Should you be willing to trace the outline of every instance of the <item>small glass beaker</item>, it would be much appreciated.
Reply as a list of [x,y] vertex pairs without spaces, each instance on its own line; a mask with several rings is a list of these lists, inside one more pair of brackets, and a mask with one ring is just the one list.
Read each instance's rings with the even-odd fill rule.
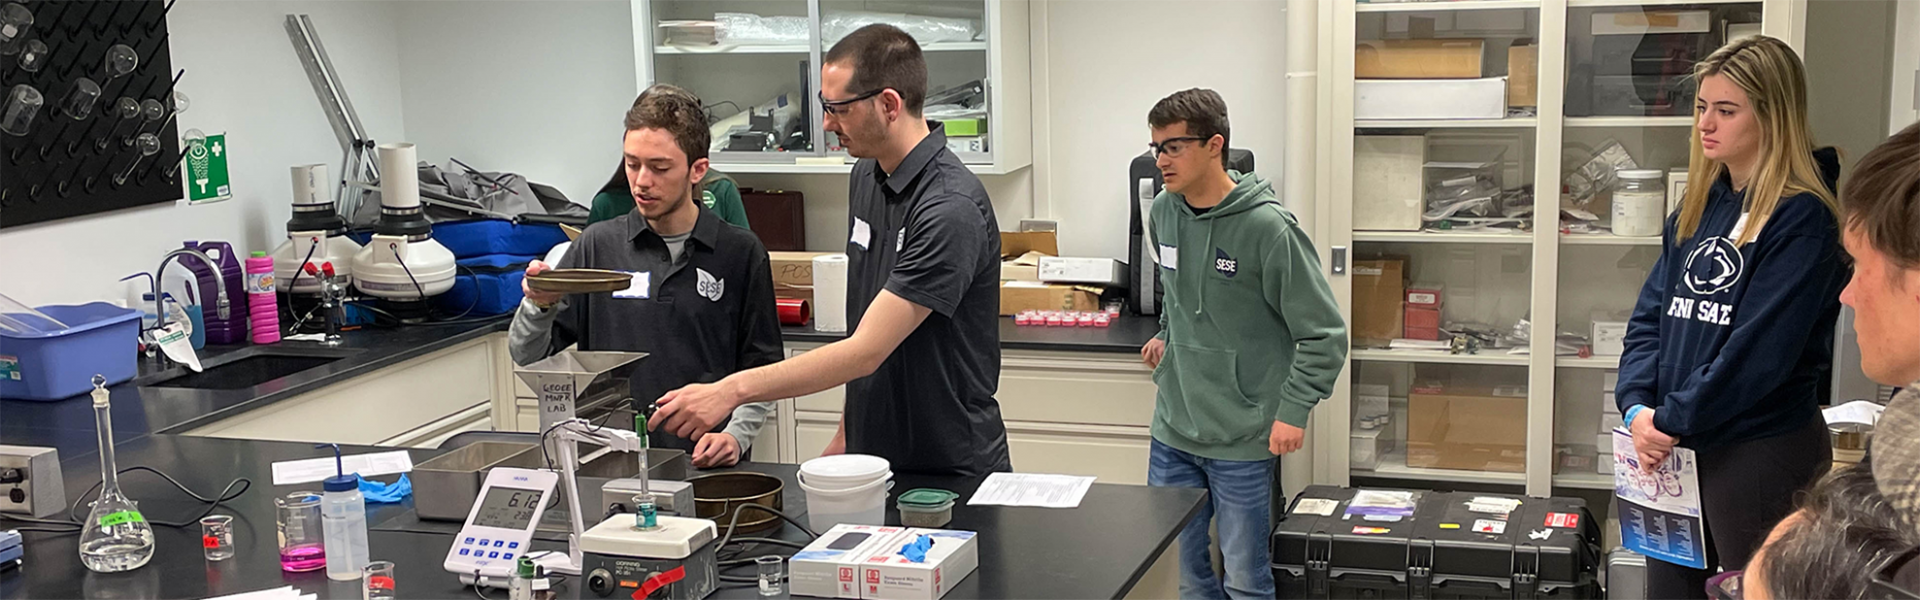
[[372,561],[363,568],[363,600],[393,600],[397,599],[394,575],[394,563],[389,561]]
[[30,85],[18,84],[11,89],[4,106],[0,108],[0,130],[12,135],[23,136],[29,133],[34,119],[44,103],[44,98],[39,90]]
[[102,91],[100,86],[89,78],[81,77],[72,84],[67,95],[59,107],[64,115],[77,121],[88,119],[96,100],[101,96]]
[[203,547],[206,560],[211,561],[219,561],[234,557],[235,551],[233,540],[232,523],[233,517],[229,515],[211,515],[201,519]]
[[32,39],[20,44],[21,51],[17,60],[19,67],[25,71],[35,73],[39,72],[51,56],[49,47],[39,39]]
[[321,509],[322,495],[316,492],[303,491],[291,493],[275,500],[277,509],[278,541],[281,565],[284,571],[295,572],[315,571],[325,567],[324,533]]
[[785,563],[783,557],[776,555],[768,555],[755,558],[758,580],[758,592],[761,597],[779,596],[784,594]]

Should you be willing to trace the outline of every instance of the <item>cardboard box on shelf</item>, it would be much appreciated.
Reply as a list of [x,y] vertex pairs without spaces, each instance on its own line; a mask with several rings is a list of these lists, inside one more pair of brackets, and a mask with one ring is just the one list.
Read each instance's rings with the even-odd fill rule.
[[1363,341],[1376,345],[1384,345],[1390,340],[1403,334],[1403,304],[1406,259],[1395,258],[1372,259],[1353,262],[1353,321],[1350,334],[1357,346]]
[[1507,106],[1512,107],[1528,107],[1537,106],[1538,88],[1537,84],[1538,70],[1538,46],[1533,44],[1516,44],[1509,47],[1507,57],[1509,83],[1507,91]]
[[1373,119],[1387,120],[1402,119],[1498,119],[1506,116],[1507,96],[1507,77],[1474,79],[1387,79],[1357,80],[1354,84],[1354,119]]
[[836,253],[822,252],[807,252],[775,251],[769,253],[770,263],[774,284],[776,297],[811,300],[813,296],[812,285],[813,258]]
[[1124,284],[1125,270],[1124,265],[1116,260],[1108,258],[1044,257],[1039,259],[1038,270],[1040,281],[1051,283],[1086,284],[1110,287],[1116,287]]
[[1443,332],[1439,328],[1431,327],[1418,327],[1408,326],[1404,328],[1403,338],[1411,340],[1434,341],[1440,341],[1443,337]]
[[1406,329],[1410,331],[1416,329],[1438,329],[1441,324],[1441,311],[1434,308],[1427,308],[1409,305],[1405,309],[1404,323]]
[[874,553],[883,551],[907,528],[894,526],[840,524],[827,531],[789,560],[790,591],[795,595],[831,598],[861,599],[863,588],[859,574],[861,562]]
[[1003,281],[1000,290],[1000,316],[1011,316],[1027,310],[1101,311],[1099,299],[1104,290],[1096,286],[1039,283],[1022,281]]
[[1591,15],[1591,31],[1593,35],[1635,35],[1689,33],[1707,33],[1711,31],[1713,20],[1709,10],[1662,11],[1650,11],[1634,8],[1623,12],[1597,12]]
[[1627,325],[1626,321],[1596,320],[1592,324],[1592,354],[1599,356],[1618,356],[1624,354],[1624,336],[1626,335]]
[[1409,307],[1417,307],[1437,310],[1442,307],[1442,303],[1445,284],[1435,283],[1416,283],[1407,287],[1406,294],[1406,301]]
[[1057,232],[1051,231],[1027,231],[1013,232],[1001,231],[1000,235],[1001,245],[1001,255],[1003,259],[1023,256],[1030,252],[1037,252],[1046,256],[1059,256],[1057,237]]
[[1484,41],[1479,39],[1397,39],[1393,40],[1370,40],[1358,42],[1355,49],[1355,79],[1469,79],[1482,77]]
[[1367,231],[1417,231],[1421,229],[1424,206],[1424,168],[1427,148],[1425,137],[1417,135],[1359,135],[1354,137],[1353,229]]
[[[885,548],[869,555],[860,565],[861,598],[868,600],[937,600],[974,571],[978,564],[978,546],[975,532],[952,530],[912,528],[901,533]],[[922,560],[913,560],[901,554],[902,547],[915,541],[923,535],[930,544]]]
[[1409,396],[1408,465],[1414,467],[1507,472],[1525,472],[1527,397],[1513,390],[1458,386],[1423,386],[1415,388]]

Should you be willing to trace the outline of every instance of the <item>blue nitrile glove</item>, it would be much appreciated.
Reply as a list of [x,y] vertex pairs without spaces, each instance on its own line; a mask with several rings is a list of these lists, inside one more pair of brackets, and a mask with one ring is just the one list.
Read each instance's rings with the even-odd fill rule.
[[391,484],[369,480],[363,477],[359,477],[359,489],[366,503],[396,503],[401,501],[412,493],[412,485],[406,474],[402,474],[399,480]]
[[927,551],[931,549],[933,542],[930,536],[922,534],[917,536],[915,540],[903,546],[899,553],[909,561],[915,563],[925,563]]

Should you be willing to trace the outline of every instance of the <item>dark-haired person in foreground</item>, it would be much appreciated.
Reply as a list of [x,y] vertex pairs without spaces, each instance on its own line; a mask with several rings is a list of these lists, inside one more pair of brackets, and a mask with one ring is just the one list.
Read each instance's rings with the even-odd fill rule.
[[709,429],[738,406],[809,394],[846,384],[846,402],[840,429],[824,453],[857,453],[884,456],[898,472],[969,475],[1011,470],[1007,436],[995,395],[999,374],[999,228],[984,186],[947,147],[942,126],[921,116],[927,91],[927,68],[918,43],[898,28],[878,23],[861,28],[835,44],[823,59],[821,100],[825,129],[835,133],[851,155],[861,159],[850,175],[848,320],[853,335],[776,365],[736,373],[710,385],[691,385],[663,396],[651,427],[684,435]]
[[[737,371],[779,361],[783,351],[773,294],[769,253],[750,231],[724,222],[697,199],[696,184],[708,169],[708,129],[698,100],[678,87],[658,83],[643,93],[626,115],[622,162],[635,206],[619,217],[590,225],[560,261],[558,268],[591,268],[622,271],[633,277],[629,289],[611,294],[566,295],[536,291],[523,284],[525,297],[509,329],[509,350],[516,364],[527,365],[576,343],[581,350],[649,352],[630,378],[630,390],[636,403],[645,403],[683,384],[713,381]],[[744,456],[763,424],[769,407],[758,405],[740,408],[705,428],[651,439],[652,445],[689,451],[696,467],[730,467]],[[530,276],[547,270],[550,265],[534,260],[525,272]]]

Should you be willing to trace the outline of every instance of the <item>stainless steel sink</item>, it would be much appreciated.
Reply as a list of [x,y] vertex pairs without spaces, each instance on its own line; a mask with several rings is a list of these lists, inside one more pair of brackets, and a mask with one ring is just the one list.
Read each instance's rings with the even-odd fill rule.
[[357,353],[359,350],[343,348],[255,346],[211,357],[202,361],[203,370],[196,373],[182,366],[136,378],[135,385],[141,387],[167,387],[221,390],[244,389],[303,372],[329,364]]

